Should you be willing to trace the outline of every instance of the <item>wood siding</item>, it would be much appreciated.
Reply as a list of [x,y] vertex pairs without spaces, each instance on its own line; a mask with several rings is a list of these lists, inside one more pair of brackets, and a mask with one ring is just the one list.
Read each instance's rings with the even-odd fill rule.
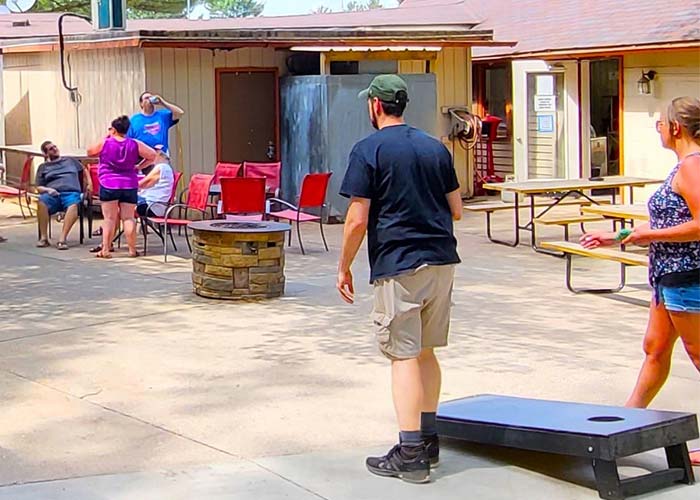
[[[655,129],[655,122],[670,103],[673,98],[683,96],[698,96],[700,85],[700,51],[664,51],[625,55],[623,59],[624,80],[623,129],[623,157],[622,164],[625,175],[642,177],[665,178],[677,160],[672,152],[661,147],[659,136]],[[638,95],[637,84],[643,71],[653,70],[657,72],[653,85],[653,94],[648,96]],[[643,190],[637,190],[636,199],[640,201],[652,194],[658,186],[651,186]]]
[[149,91],[161,94],[164,98],[181,106],[186,112],[179,125],[173,128],[171,135],[171,149],[175,166],[188,176],[193,173],[205,172],[212,173],[216,163],[216,120],[215,69],[220,68],[265,68],[278,69],[281,75],[286,73],[286,52],[267,48],[249,48],[226,51],[220,50],[196,49],[145,48],[144,52],[146,73],[146,86]]
[[448,106],[465,106],[471,108],[471,59],[470,50],[466,48],[446,48],[439,53],[436,62],[432,65],[437,76],[438,94],[438,126],[443,132],[443,142],[453,153],[455,167],[463,196],[469,196],[473,194],[474,175],[473,168],[473,155],[465,150],[457,143],[447,140],[447,136],[451,128],[451,121],[448,115],[442,113],[442,108]]
[[[4,55],[4,69],[2,73],[4,92],[5,132],[7,144],[39,144],[45,140],[52,140],[60,147],[73,149],[82,148],[104,136],[112,119],[121,114],[132,114],[138,107],[137,100],[145,84],[142,52],[138,49],[109,50],[69,52],[70,69],[67,73],[69,85],[78,87],[80,97],[77,104],[71,101],[69,92],[64,89],[61,80],[59,53],[10,54]],[[20,160],[14,157],[11,163],[16,163]]]
[[400,60],[399,63],[399,74],[422,74],[426,72],[426,61],[422,60]]
[[512,140],[508,138],[499,138],[494,142],[493,147],[494,165],[495,173],[503,178],[507,175],[512,175],[514,172],[514,168],[513,147]]

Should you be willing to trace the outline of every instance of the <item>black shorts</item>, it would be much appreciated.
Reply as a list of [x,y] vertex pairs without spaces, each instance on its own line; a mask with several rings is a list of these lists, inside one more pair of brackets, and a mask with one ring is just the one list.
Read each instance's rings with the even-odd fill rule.
[[138,204],[136,208],[137,212],[140,217],[159,217],[153,211],[148,208],[149,205],[146,203],[140,203],[142,204]]
[[100,201],[105,202],[111,202],[116,201],[120,203],[137,204],[138,202],[138,189],[109,189],[101,186],[100,191]]

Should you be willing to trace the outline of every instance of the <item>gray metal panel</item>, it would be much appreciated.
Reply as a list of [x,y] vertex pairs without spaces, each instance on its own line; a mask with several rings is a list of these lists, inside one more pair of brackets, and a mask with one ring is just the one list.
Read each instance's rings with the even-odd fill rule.
[[[321,76],[286,77],[281,80],[282,159],[283,163],[282,196],[292,202],[299,191],[303,177],[307,173],[333,171],[328,196],[328,202],[331,208],[331,215],[343,217],[349,203],[338,194],[346,170],[349,153],[355,143],[374,132],[369,120],[366,103],[359,101],[356,95],[372,81],[373,75],[350,75],[346,76],[325,75]],[[434,74],[401,75],[408,83],[410,100],[406,115],[407,122],[435,135],[437,127],[437,100],[436,79]]]

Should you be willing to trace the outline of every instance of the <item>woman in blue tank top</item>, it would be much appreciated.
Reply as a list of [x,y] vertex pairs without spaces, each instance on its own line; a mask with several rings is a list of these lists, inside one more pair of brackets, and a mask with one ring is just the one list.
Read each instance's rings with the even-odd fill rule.
[[[673,350],[676,342],[680,337],[693,364],[700,371],[700,99],[684,97],[674,99],[667,111],[656,124],[663,146],[677,154],[678,162],[664,183],[648,201],[650,222],[635,229],[622,243],[626,244],[649,245],[649,275],[654,294],[648,327],[644,342],[645,359],[635,388],[627,403],[629,407],[647,407],[660,390],[669,375]],[[615,233],[596,233],[583,236],[582,243],[586,248],[611,245],[616,241]],[[700,466],[700,450],[691,454],[693,463]]]

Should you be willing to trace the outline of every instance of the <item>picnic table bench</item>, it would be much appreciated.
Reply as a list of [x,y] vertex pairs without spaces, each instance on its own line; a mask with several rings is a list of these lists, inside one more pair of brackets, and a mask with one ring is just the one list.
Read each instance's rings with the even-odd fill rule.
[[[586,293],[600,294],[615,293],[620,291],[626,286],[626,275],[627,267],[632,266],[648,267],[648,257],[645,253],[641,253],[637,251],[628,251],[624,249],[619,249],[606,247],[593,249],[586,249],[580,244],[567,241],[558,241],[556,242],[542,242],[542,247],[548,250],[556,252],[561,252],[566,258],[566,285],[568,290],[575,294]],[[605,289],[583,289],[574,287],[573,282],[573,256],[581,256],[591,258],[616,262],[620,264],[620,281],[617,287]]]
[[[580,207],[581,211],[594,203],[598,203],[602,205],[608,204],[609,200],[598,197],[576,198],[561,200],[553,198],[534,198],[523,204],[520,204],[518,208],[530,208],[531,202],[536,207],[547,209],[530,223],[550,226],[557,225],[563,227],[565,240],[569,240],[569,225],[578,223],[582,225],[588,222],[597,222],[607,220],[602,215],[584,214],[574,215],[570,214],[559,216],[545,215],[549,208],[556,206],[565,206]],[[514,210],[516,204],[497,201],[493,202],[465,205],[464,209],[471,213],[486,213],[486,230],[488,238],[493,241],[491,225],[491,215],[495,212],[507,210]],[[535,240],[533,248],[540,250],[541,248]]]
[[[633,203],[633,188],[664,182],[660,180],[643,178],[619,176],[611,176],[596,180],[584,179],[565,179],[535,180],[520,182],[512,182],[485,184],[484,189],[515,194],[515,200],[511,208],[514,215],[514,239],[510,241],[504,241],[492,237],[490,225],[491,214],[497,210],[484,210],[487,215],[487,233],[489,240],[495,243],[512,247],[517,247],[520,242],[520,230],[531,232],[531,247],[536,251],[543,253],[552,253],[538,245],[537,241],[535,220],[543,216],[556,207],[575,197],[579,197],[588,201],[590,205],[597,205],[601,203],[590,196],[589,192],[596,189],[612,189],[611,202],[615,204],[618,190],[629,188],[629,202]],[[547,194],[558,194],[558,198],[554,200],[538,214],[536,214],[537,202],[534,198]],[[521,195],[529,198],[530,202],[522,206],[529,208],[529,222],[522,226],[520,221]]]

